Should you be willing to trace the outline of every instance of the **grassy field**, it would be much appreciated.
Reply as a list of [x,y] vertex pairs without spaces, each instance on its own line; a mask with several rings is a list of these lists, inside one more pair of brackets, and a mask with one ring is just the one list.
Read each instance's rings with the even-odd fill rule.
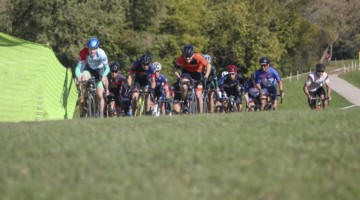
[[360,193],[358,189],[360,164],[359,109],[348,110],[304,111],[285,111],[262,113],[245,113],[221,115],[176,116],[155,118],[151,117],[96,120],[76,120],[17,123],[0,123],[0,164],[0,199],[77,199],[207,199],[335,199],[360,199]]
[[343,74],[342,73],[339,77],[349,82],[355,86],[359,88],[360,88],[360,71],[354,71],[347,73]]
[[103,119],[79,119],[58,121],[36,122],[0,123],[0,200],[29,200],[68,199],[80,200],[99,199],[141,199],[152,200],[184,199],[188,200],[235,199],[251,199],[268,200],[287,199],[291,200],[316,199],[336,200],[341,199],[360,199],[359,185],[360,157],[359,108],[339,109],[351,104],[335,93],[329,109],[324,111],[310,111],[307,106],[306,98],[302,91],[304,76],[298,81],[284,80],[285,98],[277,112],[224,114],[186,116]]

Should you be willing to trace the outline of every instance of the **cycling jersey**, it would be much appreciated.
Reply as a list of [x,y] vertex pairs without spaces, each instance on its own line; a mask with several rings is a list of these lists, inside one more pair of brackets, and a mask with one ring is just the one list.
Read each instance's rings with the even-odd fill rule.
[[[211,70],[208,78],[208,82],[206,83],[207,87],[213,89],[217,89],[218,87],[218,79],[216,74],[216,70],[214,66],[212,64],[211,66]],[[205,75],[205,72],[203,72],[203,75]]]
[[270,66],[266,72],[261,69],[257,70],[255,73],[255,77],[256,83],[261,85],[261,88],[265,88],[274,87],[276,88],[277,82],[280,82],[281,80],[281,79],[278,73],[274,68]]
[[327,73],[325,72],[319,77],[316,72],[311,72],[308,76],[308,78],[306,82],[307,87],[308,85],[308,89],[310,92],[314,92],[316,91],[320,88],[325,84],[327,85],[330,84],[329,78]]
[[119,92],[121,88],[125,86],[126,82],[126,77],[121,74],[117,74],[113,79],[109,73],[108,77],[109,83],[109,91],[112,92]]
[[242,75],[240,74],[236,74],[236,78],[233,80],[232,81],[228,73],[227,75],[220,79],[219,81],[219,85],[220,89],[222,92],[226,89],[229,88],[235,88],[239,87],[241,90],[242,92],[243,88],[244,80]]
[[150,79],[155,78],[155,68],[152,64],[152,62],[149,66],[148,70],[145,70],[142,66],[140,61],[139,60],[135,62],[134,62],[131,68],[130,73],[131,75],[135,75],[135,80],[146,79],[147,81],[150,77]]
[[249,96],[254,98],[255,97],[259,96],[260,94],[260,92],[252,80],[248,81],[244,84],[244,93],[248,93]]
[[86,62],[91,69],[99,69],[103,68],[106,63],[107,65],[108,60],[106,55],[103,49],[99,48],[98,49],[94,57],[92,57],[89,53],[89,52],[88,48],[85,48],[80,51],[79,58],[78,62],[81,63]]
[[188,63],[184,57],[183,55],[179,56],[176,60],[175,62],[176,66],[177,66],[189,72],[202,72],[203,67],[208,65],[208,63],[201,54],[197,53],[194,53],[193,56],[192,60]]
[[165,91],[164,87],[168,86],[168,81],[165,75],[161,74],[160,74],[158,78],[156,78],[155,97],[156,95],[156,97],[163,96],[165,95]]

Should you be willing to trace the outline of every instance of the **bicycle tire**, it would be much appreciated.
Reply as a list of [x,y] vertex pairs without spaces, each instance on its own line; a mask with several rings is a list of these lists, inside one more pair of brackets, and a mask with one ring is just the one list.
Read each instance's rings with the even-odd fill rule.
[[96,107],[97,106],[96,103],[95,97],[91,94],[89,94],[88,99],[88,116],[89,118],[96,117],[97,110]]

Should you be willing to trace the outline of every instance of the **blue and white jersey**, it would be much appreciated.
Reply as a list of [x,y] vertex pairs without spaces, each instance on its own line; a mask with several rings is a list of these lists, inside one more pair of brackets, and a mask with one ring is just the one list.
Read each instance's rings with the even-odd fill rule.
[[257,70],[255,73],[255,77],[256,83],[261,85],[262,88],[276,87],[277,83],[281,81],[281,79],[278,73],[274,68],[270,66],[267,71],[268,72],[265,72],[261,69]]
[[84,48],[80,53],[79,58],[79,62],[81,63],[86,61],[86,62],[90,68],[95,70],[98,69],[102,69],[108,62],[107,56],[104,50],[100,48],[98,48],[96,54],[93,56],[91,56],[89,50],[86,48]]

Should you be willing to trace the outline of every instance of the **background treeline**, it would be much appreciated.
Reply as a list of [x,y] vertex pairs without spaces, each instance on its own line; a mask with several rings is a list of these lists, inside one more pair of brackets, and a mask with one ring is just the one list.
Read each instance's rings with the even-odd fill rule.
[[259,57],[266,55],[270,57],[274,66],[284,75],[298,71],[302,72],[306,71],[317,62],[321,61],[325,52],[330,50],[334,58],[340,59],[357,57],[360,41],[359,29],[360,25],[359,3],[354,0],[180,0],[40,0],[0,0],[0,31],[31,41],[51,45],[62,65],[74,68],[76,63],[79,51],[90,37],[95,36],[100,39],[102,48],[106,51],[110,61],[116,60],[122,63],[126,75],[132,62],[142,54],[148,52],[153,56],[153,60],[161,62],[164,67],[163,72],[172,79],[172,68],[174,60],[181,52],[181,46],[190,43],[196,47],[196,51],[213,55],[213,63],[220,71],[230,64],[235,64],[240,67],[243,74],[248,75],[259,67],[257,61]]

